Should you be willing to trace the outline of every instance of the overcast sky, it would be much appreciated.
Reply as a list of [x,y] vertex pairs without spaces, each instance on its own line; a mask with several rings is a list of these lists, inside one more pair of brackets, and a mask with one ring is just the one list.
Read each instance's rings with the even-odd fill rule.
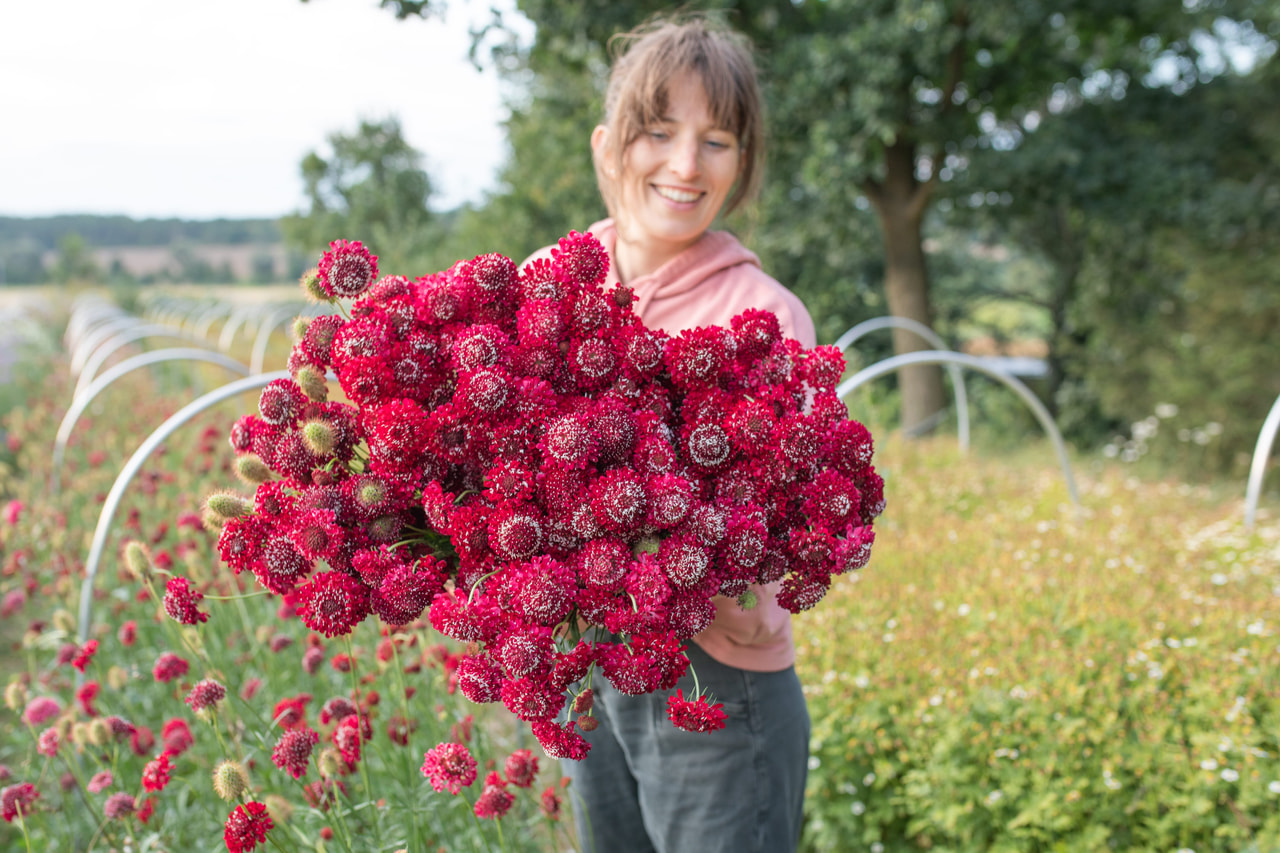
[[353,130],[361,119],[399,115],[409,143],[422,152],[437,193],[431,206],[446,209],[489,189],[503,154],[501,87],[492,67],[477,73],[467,61],[468,26],[486,19],[489,0],[451,0],[445,20],[398,20],[372,0],[125,0],[35,0],[7,4],[0,67],[0,215],[36,216],[63,213],[121,213],[136,217],[276,217],[303,205],[298,163],[308,150],[322,150],[328,133]]

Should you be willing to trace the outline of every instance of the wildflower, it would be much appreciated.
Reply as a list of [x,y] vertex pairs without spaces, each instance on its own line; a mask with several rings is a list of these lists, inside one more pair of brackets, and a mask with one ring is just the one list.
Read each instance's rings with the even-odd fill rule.
[[439,792],[447,789],[451,794],[457,795],[462,788],[470,786],[477,778],[477,763],[465,745],[454,743],[442,743],[425,753],[421,770],[435,791]]
[[108,770],[104,770],[96,773],[92,776],[86,785],[87,790],[91,793],[99,793],[108,788],[113,784],[114,780],[113,774]]
[[93,717],[97,716],[98,712],[94,704],[97,696],[100,691],[100,685],[95,681],[88,681],[77,690],[76,697],[82,709],[87,716]]
[[318,742],[318,733],[304,726],[303,728],[285,731],[272,751],[272,761],[280,768],[286,771],[296,780],[306,773],[312,750]]
[[104,805],[104,816],[109,819],[120,819],[132,815],[136,810],[136,804],[133,796],[125,792],[118,792],[108,797]]
[[228,853],[246,853],[253,850],[260,842],[265,842],[267,833],[275,826],[264,803],[254,801],[236,807],[229,815],[225,823],[224,838]]
[[144,789],[148,791],[162,791],[170,781],[172,766],[169,753],[163,752],[145,766],[142,777]]
[[164,683],[177,679],[186,674],[189,669],[189,663],[183,658],[172,652],[163,652],[157,659],[153,667],[153,676],[156,681]]
[[548,786],[541,795],[540,800],[540,808],[543,814],[551,821],[559,821],[562,801],[552,786]]
[[57,730],[51,727],[42,731],[37,740],[37,752],[47,757],[55,757],[60,744],[60,738]]
[[353,714],[343,719],[335,729],[332,735],[332,741],[339,750],[342,758],[350,765],[354,765],[360,760],[361,754],[362,728],[362,720],[360,714]]
[[176,757],[184,752],[192,746],[193,740],[189,727],[183,718],[175,718],[167,721],[162,728],[161,737],[165,751]]
[[20,815],[25,815],[30,813],[32,805],[40,795],[38,790],[30,783],[18,783],[4,788],[0,793],[0,816],[7,822],[11,822]]
[[208,620],[209,614],[198,610],[198,604],[204,597],[202,593],[192,587],[187,579],[182,577],[171,577],[166,584],[166,590],[163,601],[165,612],[178,623],[191,625],[202,623]]
[[59,715],[62,709],[57,700],[50,697],[35,697],[28,702],[23,713],[24,720],[30,725],[36,727]]
[[131,646],[135,643],[137,634],[137,624],[135,620],[129,620],[122,624],[118,632],[117,637],[121,644],[127,647]]
[[478,818],[485,819],[499,819],[507,813],[514,802],[515,797],[504,788],[506,784],[496,772],[491,772],[486,778],[482,793],[477,799],[473,811]]
[[329,637],[347,634],[369,614],[369,601],[367,588],[347,574],[336,571],[329,571],[317,575],[298,588],[298,601],[297,612],[308,627]]
[[528,749],[518,749],[507,758],[504,765],[504,771],[509,782],[521,788],[527,788],[531,787],[538,771],[538,760]]
[[218,702],[224,699],[226,695],[226,688],[216,680],[206,679],[197,683],[188,694],[185,701],[194,711],[201,712],[211,708]]
[[[340,298],[356,297],[365,291],[378,277],[377,257],[370,254],[360,241],[335,240],[329,244],[329,249],[323,255],[316,271],[316,285],[329,301]],[[309,287],[309,292],[314,293],[314,289]]]
[[305,707],[312,698],[311,694],[303,693],[296,696],[283,699],[276,703],[272,713],[272,719],[283,729],[288,730],[306,727]]
[[708,732],[724,728],[727,717],[720,702],[712,706],[705,697],[699,696],[693,700],[684,699],[682,690],[677,690],[675,695],[668,698],[668,715],[674,725],[679,728],[694,732]]

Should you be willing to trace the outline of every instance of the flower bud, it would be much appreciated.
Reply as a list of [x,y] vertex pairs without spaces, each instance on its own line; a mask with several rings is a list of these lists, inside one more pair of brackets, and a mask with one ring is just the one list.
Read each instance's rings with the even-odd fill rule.
[[591,710],[594,705],[594,694],[591,688],[585,688],[574,697],[572,708],[573,711],[579,713],[585,713]]
[[296,342],[301,341],[304,337],[311,322],[311,318],[300,315],[294,318],[291,327],[292,340]]
[[252,514],[253,507],[251,503],[243,497],[232,492],[218,492],[208,496],[205,507],[212,513],[225,521],[235,518]]
[[580,716],[577,720],[579,729],[584,732],[590,732],[595,730],[599,726],[599,722],[594,716]]
[[115,690],[122,690],[128,681],[128,675],[126,670],[122,667],[118,665],[114,665],[109,668],[106,679],[109,686]]
[[220,533],[225,525],[226,519],[218,515],[206,506],[201,508],[201,520],[203,528],[208,532],[216,534]]
[[96,718],[89,723],[88,741],[95,746],[103,746],[110,742],[113,734],[110,726],[103,718]]
[[752,611],[758,604],[758,598],[755,592],[749,589],[737,597],[737,605],[744,611]]
[[26,703],[28,692],[25,684],[16,679],[9,682],[5,690],[5,704],[8,709],[12,711],[16,711]]
[[364,507],[371,507],[379,505],[387,499],[388,491],[385,483],[377,479],[368,479],[361,483],[356,493],[357,501]]
[[60,608],[53,612],[50,621],[54,628],[66,634],[71,634],[75,632],[76,622],[75,618],[68,609]]
[[259,485],[272,479],[273,474],[270,469],[260,458],[253,454],[245,454],[237,457],[235,464],[235,473],[243,481],[251,485]]
[[322,286],[317,269],[310,269],[302,275],[299,282],[301,287],[308,299],[319,302],[334,302],[334,298],[325,292]]
[[215,767],[212,776],[212,784],[215,792],[222,800],[230,802],[239,797],[248,787],[247,771],[241,763],[229,760],[224,760]]
[[277,794],[270,794],[265,796],[263,801],[273,822],[278,825],[288,822],[292,815],[294,808],[290,802],[282,796]]
[[327,747],[320,754],[317,760],[317,765],[322,775],[327,778],[333,778],[339,775],[345,768],[345,764],[338,750],[332,747]]
[[91,738],[90,733],[90,724],[83,722],[77,722],[72,726],[70,734],[70,740],[75,744],[82,747],[90,743]]
[[317,419],[306,422],[302,427],[301,431],[304,443],[311,452],[319,456],[328,456],[332,454],[336,443],[336,436],[333,426],[326,421]]
[[125,547],[124,556],[127,569],[134,578],[140,580],[146,580],[152,575],[153,565],[149,549],[142,543],[135,540],[127,543]]
[[368,536],[375,542],[384,543],[394,542],[399,536],[402,525],[400,519],[393,515],[384,515],[373,520],[367,527]]
[[327,385],[324,372],[316,367],[306,365],[298,369],[294,378],[296,383],[310,400],[317,402],[324,402],[327,398]]

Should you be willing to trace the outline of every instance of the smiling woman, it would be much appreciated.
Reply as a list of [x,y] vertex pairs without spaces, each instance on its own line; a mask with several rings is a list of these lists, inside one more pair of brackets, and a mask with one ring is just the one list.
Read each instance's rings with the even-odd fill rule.
[[[778,582],[715,596],[715,613],[687,645],[691,671],[670,690],[632,697],[602,678],[593,682],[594,730],[582,729],[591,748],[585,759],[562,765],[574,782],[575,815],[584,851],[627,853],[682,851],[794,850],[799,837],[808,750],[809,717],[794,666],[795,656],[789,614],[778,602]],[[815,345],[813,323],[800,300],[762,270],[758,258],[728,232],[709,230],[719,214],[753,197],[762,158],[761,104],[750,47],[736,34],[697,17],[675,22],[659,22],[620,39],[624,49],[611,71],[604,121],[592,132],[591,144],[599,188],[612,218],[590,226],[611,260],[604,289],[634,294],[636,312],[647,326],[673,335],[704,327],[729,327],[735,317],[752,308],[774,314],[782,334],[808,348]],[[706,714],[688,698],[713,696],[718,713]],[[664,715],[698,733],[660,724]],[[548,248],[534,258],[552,256]]]

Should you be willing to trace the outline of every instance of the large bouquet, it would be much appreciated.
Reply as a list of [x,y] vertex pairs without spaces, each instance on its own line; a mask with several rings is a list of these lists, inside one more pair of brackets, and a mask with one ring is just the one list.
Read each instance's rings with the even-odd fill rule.
[[[593,236],[570,232],[550,254],[520,269],[500,254],[483,255],[422,279],[378,275],[376,260],[359,242],[335,241],[303,285],[321,299],[357,298],[349,313],[317,317],[301,328],[288,365],[294,379],[273,381],[262,391],[258,414],[242,417],[231,432],[239,472],[257,487],[252,502],[210,501],[227,520],[217,543],[223,560],[283,597],[308,627],[327,636],[343,635],[373,613],[390,626],[411,623],[427,613],[432,627],[468,645],[455,674],[461,691],[475,703],[501,702],[530,726],[549,755],[581,759],[590,747],[574,727],[592,728],[590,680],[599,673],[627,695],[671,689],[689,666],[682,642],[709,627],[719,607],[755,607],[760,584],[793,613],[816,605],[835,576],[865,565],[873,539],[872,521],[883,509],[883,483],[871,466],[872,440],[833,392],[845,362],[832,346],[808,350],[782,336],[775,315],[747,310],[725,327],[698,328],[670,337],[639,322],[627,287],[603,290],[609,259]],[[703,696],[678,694],[669,701],[674,724],[701,731],[722,725],[723,714]],[[326,375],[332,372],[350,403],[328,401]]]

